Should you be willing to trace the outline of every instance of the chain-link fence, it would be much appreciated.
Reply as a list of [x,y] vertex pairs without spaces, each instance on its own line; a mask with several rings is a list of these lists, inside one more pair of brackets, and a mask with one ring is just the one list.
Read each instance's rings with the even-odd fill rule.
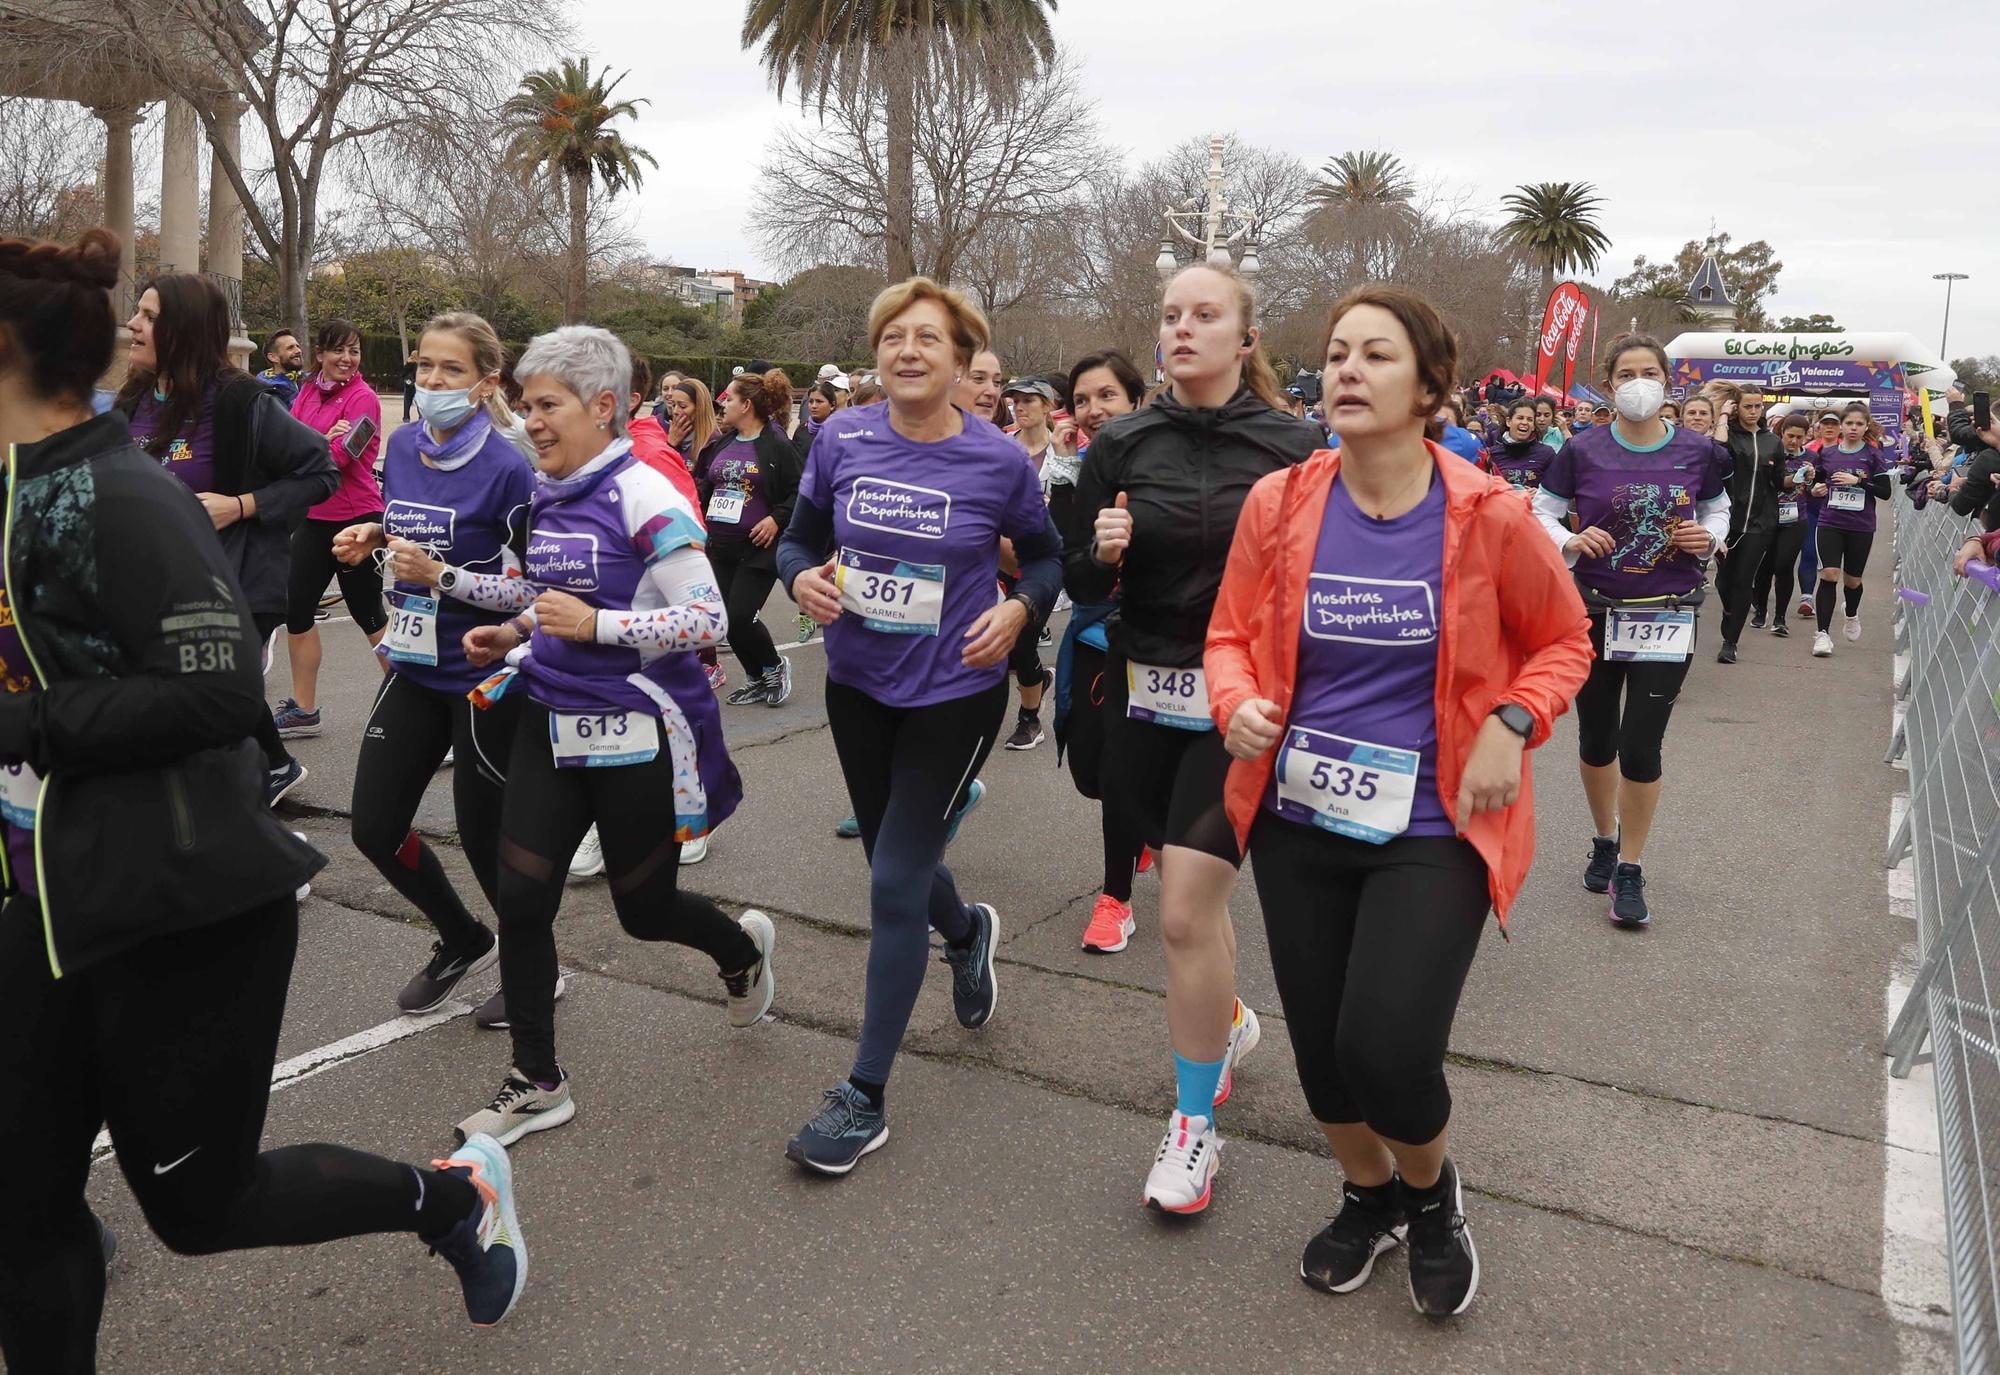
[[1979,564],[1973,577],[1957,578],[1950,565],[1970,527],[1943,510],[1911,511],[1898,511],[1895,577],[1903,607],[1896,642],[1907,663],[1896,688],[1906,710],[1890,746],[1889,759],[1907,755],[1910,802],[1888,850],[1889,866],[1913,859],[1921,962],[1916,982],[1888,1038],[1893,1074],[1905,1076],[1928,1034],[1934,1051],[1950,1259],[1960,1370],[2000,1372],[2000,876],[2000,591],[2000,573]]

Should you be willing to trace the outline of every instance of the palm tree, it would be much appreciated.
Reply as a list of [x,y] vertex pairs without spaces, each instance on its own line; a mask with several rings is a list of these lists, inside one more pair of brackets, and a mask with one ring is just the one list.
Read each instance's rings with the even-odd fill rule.
[[1007,101],[1021,82],[1054,58],[1055,48],[1048,22],[1058,0],[748,0],[741,36],[744,49],[762,43],[761,61],[781,99],[789,82],[796,85],[802,107],[811,95],[824,107],[830,91],[880,90],[885,100],[887,129],[885,247],[888,278],[897,282],[913,274],[915,228],[914,91],[919,80],[949,81],[954,89],[985,91],[988,100]]
[[657,168],[656,159],[609,126],[618,119],[637,118],[639,101],[610,99],[625,74],[593,73],[588,57],[578,60],[563,58],[559,67],[531,72],[524,77],[519,91],[503,105],[500,115],[508,137],[505,157],[524,177],[545,171],[566,185],[570,226],[564,302],[564,323],[580,322],[584,313],[588,260],[588,211],[593,182],[601,182],[607,196],[640,186],[640,163]]
[[1540,332],[1540,317],[1558,271],[1589,271],[1595,267],[1610,241],[1595,221],[1595,212],[1602,203],[1592,184],[1563,182],[1523,185],[1502,199],[1510,217],[1497,230],[1501,241],[1523,249],[1538,261],[1540,268],[1540,293],[1535,301],[1527,334],[1529,364],[1532,368]]
[[1325,205],[1346,207],[1388,209],[1410,214],[1410,201],[1416,190],[1415,180],[1396,155],[1378,151],[1346,152],[1326,162],[1321,169],[1323,183],[1314,190],[1314,199]]

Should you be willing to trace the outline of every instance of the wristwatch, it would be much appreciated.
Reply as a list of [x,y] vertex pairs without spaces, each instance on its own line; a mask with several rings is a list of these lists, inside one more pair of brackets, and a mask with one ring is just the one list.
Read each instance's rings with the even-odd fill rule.
[[1036,622],[1037,610],[1031,598],[1025,593],[1015,591],[1008,596],[1006,600],[1020,603],[1027,615],[1027,624],[1031,626]]
[[450,594],[455,591],[459,578],[459,571],[455,566],[446,565],[439,573],[436,584],[438,590]]
[[1525,741],[1532,738],[1535,723],[1532,714],[1525,708],[1515,703],[1505,703],[1495,708],[1491,714],[1499,719],[1503,725],[1518,735]]

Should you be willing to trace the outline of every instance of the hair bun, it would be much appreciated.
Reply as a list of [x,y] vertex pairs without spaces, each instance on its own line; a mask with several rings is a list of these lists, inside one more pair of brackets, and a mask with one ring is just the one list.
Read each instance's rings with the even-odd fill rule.
[[0,276],[109,289],[118,283],[121,243],[117,235],[101,227],[89,230],[75,246],[67,246],[51,241],[0,237]]

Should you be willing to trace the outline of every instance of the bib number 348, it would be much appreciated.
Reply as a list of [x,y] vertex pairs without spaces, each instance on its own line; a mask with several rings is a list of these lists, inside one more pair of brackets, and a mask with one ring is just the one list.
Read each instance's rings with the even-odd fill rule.
[[645,763],[657,757],[659,750],[658,718],[634,710],[599,713],[550,713],[550,734],[555,764],[560,768],[621,766]]
[[1201,667],[1175,668],[1129,661],[1126,665],[1127,687],[1127,716],[1133,719],[1190,731],[1205,731],[1215,729],[1210,715],[1205,673]]

